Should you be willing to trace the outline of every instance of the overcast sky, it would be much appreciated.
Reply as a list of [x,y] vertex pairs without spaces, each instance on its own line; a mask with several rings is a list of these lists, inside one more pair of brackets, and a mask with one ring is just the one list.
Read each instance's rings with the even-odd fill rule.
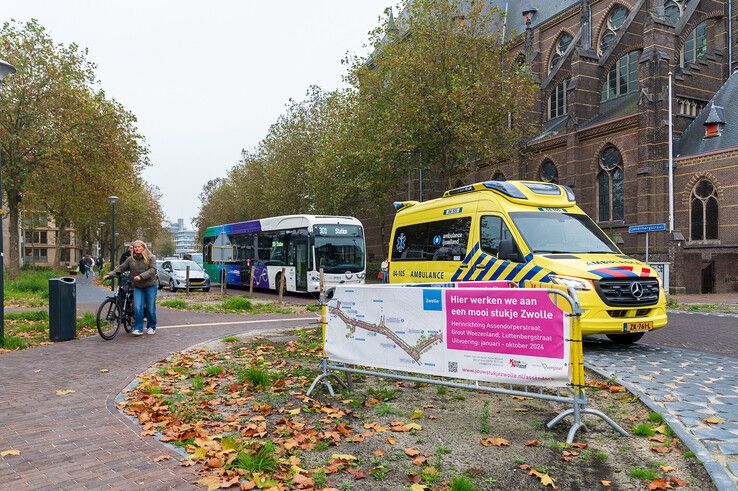
[[282,111],[289,98],[301,99],[311,83],[328,90],[340,87],[345,68],[339,61],[347,53],[365,54],[369,31],[378,25],[378,18],[391,0],[290,0],[279,2],[244,0],[3,0],[1,13],[4,19],[38,19],[56,42],[74,42],[89,49],[89,58],[98,65],[97,75],[104,89],[138,117],[140,129],[150,148],[152,166],[145,171],[145,178],[163,191],[163,209],[169,219],[185,218],[187,225],[197,212],[199,191],[207,180],[223,175],[240,158],[241,148],[253,148]]

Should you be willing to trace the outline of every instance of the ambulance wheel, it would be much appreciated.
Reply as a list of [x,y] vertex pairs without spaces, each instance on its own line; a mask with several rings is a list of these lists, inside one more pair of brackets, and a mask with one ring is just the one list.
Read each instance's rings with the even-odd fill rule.
[[613,343],[621,345],[627,345],[635,343],[643,337],[644,333],[640,331],[640,333],[614,334],[608,334],[606,335]]

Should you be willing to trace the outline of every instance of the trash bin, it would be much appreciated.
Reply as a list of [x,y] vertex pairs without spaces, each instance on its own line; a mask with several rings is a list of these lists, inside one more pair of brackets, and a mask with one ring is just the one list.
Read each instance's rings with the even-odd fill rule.
[[50,329],[49,336],[51,341],[65,341],[74,339],[76,336],[76,279],[69,277],[63,277],[49,279],[49,325]]

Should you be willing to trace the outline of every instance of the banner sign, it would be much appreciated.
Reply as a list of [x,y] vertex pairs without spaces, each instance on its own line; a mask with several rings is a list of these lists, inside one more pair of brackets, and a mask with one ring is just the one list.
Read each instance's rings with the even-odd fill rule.
[[565,387],[570,381],[569,318],[552,302],[549,292],[541,289],[432,287],[412,288],[401,286],[367,286],[338,286],[328,306],[325,351],[330,361],[408,372],[495,383]]

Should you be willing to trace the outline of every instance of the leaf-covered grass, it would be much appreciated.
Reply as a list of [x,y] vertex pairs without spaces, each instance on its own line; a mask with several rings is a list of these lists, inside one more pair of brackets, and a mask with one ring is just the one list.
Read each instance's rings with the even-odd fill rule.
[[12,279],[6,274],[4,278],[4,295],[7,306],[31,307],[47,305],[48,300],[48,283],[49,279],[62,276],[68,276],[67,272],[62,270],[40,269],[25,269],[20,272],[19,278]]
[[172,299],[168,298],[160,301],[159,304],[164,307],[182,310],[200,311],[220,313],[274,314],[272,313],[283,314],[297,313],[307,311],[314,312],[315,308],[311,305],[286,305],[273,302],[255,302],[244,296],[231,296],[224,300],[216,302],[206,300],[204,301],[196,297],[191,299]]
[[[51,343],[49,338],[50,330],[47,310],[38,311],[8,312],[5,316],[5,344],[0,350],[0,354],[5,351],[31,348]],[[76,333],[78,338],[97,334],[96,321],[96,315],[88,312],[77,318],[76,327]]]
[[661,477],[660,473],[654,470],[646,468],[640,467],[631,468],[628,474],[635,479],[652,481]]
[[[236,344],[213,344],[214,352],[203,348],[175,354],[151,367],[141,378],[140,384],[128,394],[122,410],[139,419],[145,432],[160,432],[165,440],[185,450],[197,467],[201,486],[252,484],[261,489],[280,486],[284,489],[404,489],[415,483],[430,489],[501,489],[534,488],[536,480],[554,483],[558,489],[596,489],[600,479],[613,479],[613,489],[640,489],[642,478],[660,470],[651,461],[651,443],[643,439],[629,439],[622,454],[614,449],[609,431],[603,439],[594,432],[588,448],[565,444],[566,429],[551,431],[525,420],[541,414],[517,413],[518,403],[488,399],[492,396],[457,390],[448,394],[467,394],[466,404],[438,394],[435,386],[397,381],[385,381],[370,377],[353,377],[354,391],[343,390],[333,398],[322,391],[309,397],[304,393],[319,372],[318,363],[322,355],[319,328],[298,330],[293,337],[242,339]],[[479,446],[476,452],[445,439],[449,432],[463,432],[463,441],[479,441],[478,430],[487,401],[489,433],[512,448]],[[671,460],[682,455],[674,451],[660,458],[678,469],[681,478],[687,467]],[[617,410],[631,405],[606,398]],[[647,413],[641,412],[638,420],[649,426]],[[630,474],[620,472],[612,473],[612,469],[635,470]],[[526,440],[541,441],[528,447]],[[511,474],[510,463],[516,462]]]

